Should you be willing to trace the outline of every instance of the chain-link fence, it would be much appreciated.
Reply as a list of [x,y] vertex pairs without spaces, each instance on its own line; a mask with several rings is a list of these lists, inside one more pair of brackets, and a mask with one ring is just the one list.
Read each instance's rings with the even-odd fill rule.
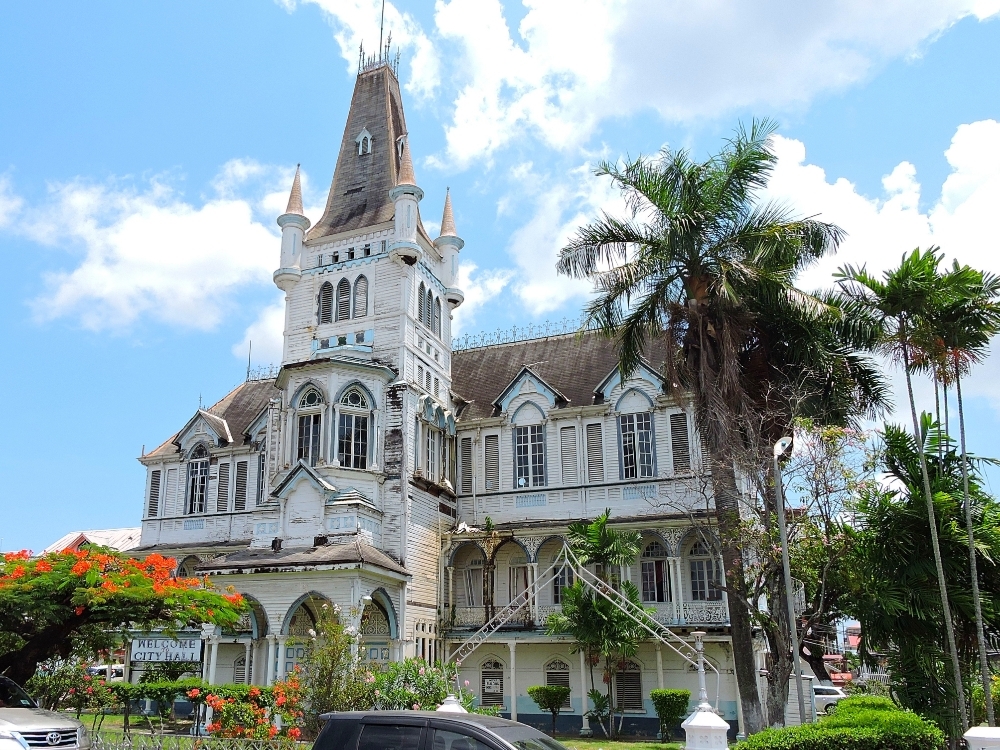
[[310,743],[298,743],[286,737],[263,740],[183,735],[132,733],[101,731],[93,736],[93,750],[297,750],[307,747]]

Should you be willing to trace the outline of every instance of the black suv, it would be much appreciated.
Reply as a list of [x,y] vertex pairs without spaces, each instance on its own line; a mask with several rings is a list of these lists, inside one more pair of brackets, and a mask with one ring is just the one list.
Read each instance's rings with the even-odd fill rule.
[[312,750],[567,750],[564,746],[536,729],[520,723],[496,717],[474,714],[410,711],[328,713],[322,716],[326,723],[316,740]]

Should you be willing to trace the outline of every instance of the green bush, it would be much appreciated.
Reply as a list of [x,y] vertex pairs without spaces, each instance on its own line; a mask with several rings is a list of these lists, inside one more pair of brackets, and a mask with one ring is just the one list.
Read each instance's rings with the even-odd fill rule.
[[552,731],[555,735],[557,716],[570,694],[570,687],[555,685],[546,685],[544,686],[531,686],[527,688],[528,694],[541,710],[552,713]]
[[734,750],[944,750],[945,738],[940,729],[911,712],[899,710],[889,699],[865,696],[841,700],[834,714],[821,719],[818,723],[781,729],[768,729],[736,745]]
[[655,689],[651,691],[650,696],[660,722],[660,732],[663,739],[669,739],[672,728],[677,725],[687,712],[691,694],[689,690],[667,689]]

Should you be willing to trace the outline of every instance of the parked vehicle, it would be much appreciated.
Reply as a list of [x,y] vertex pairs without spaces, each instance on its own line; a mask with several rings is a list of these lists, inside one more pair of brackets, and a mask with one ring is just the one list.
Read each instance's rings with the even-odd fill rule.
[[89,750],[91,744],[89,735],[81,722],[62,713],[40,709],[21,687],[8,678],[0,676],[0,750],[35,750],[42,747],[48,750]]
[[378,712],[350,712],[326,714],[321,717],[326,722],[313,746],[314,750],[567,750],[562,744],[536,729],[520,723],[496,717],[474,714],[411,711],[382,711]]
[[815,706],[817,713],[828,713],[832,712],[840,700],[848,696],[841,688],[833,686],[818,685],[813,688]]

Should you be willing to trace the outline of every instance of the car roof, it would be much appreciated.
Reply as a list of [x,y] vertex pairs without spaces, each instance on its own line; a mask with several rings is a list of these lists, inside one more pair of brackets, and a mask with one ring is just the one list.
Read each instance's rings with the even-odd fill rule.
[[398,711],[372,711],[334,712],[322,714],[319,718],[325,721],[330,720],[362,720],[366,718],[374,718],[383,719],[395,717],[412,719],[419,718],[452,721],[460,723],[475,724],[488,729],[506,726],[524,726],[517,722],[498,717],[481,714],[427,711],[396,710]]

